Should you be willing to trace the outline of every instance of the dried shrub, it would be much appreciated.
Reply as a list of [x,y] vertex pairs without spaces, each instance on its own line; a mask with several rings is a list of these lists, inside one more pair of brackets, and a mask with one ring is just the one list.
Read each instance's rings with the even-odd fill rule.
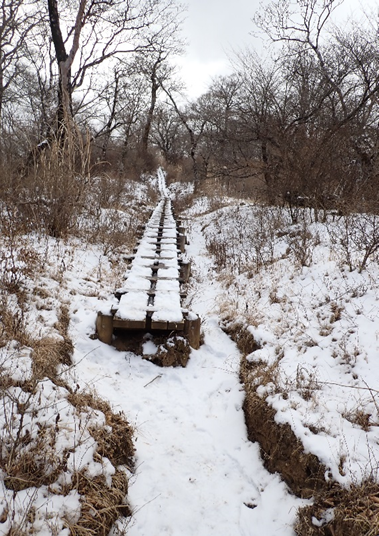
[[344,418],[350,422],[359,426],[366,432],[370,430],[373,423],[371,420],[372,415],[366,411],[362,408],[357,408],[354,410],[343,414]]
[[63,340],[59,345],[60,355],[60,363],[67,365],[72,365],[72,355],[74,348],[72,341],[68,334],[68,330],[70,321],[70,317],[69,308],[65,305],[61,305],[58,316],[58,322],[54,326],[55,328],[61,336]]
[[280,211],[271,207],[246,205],[242,202],[234,211],[227,210],[218,212],[213,221],[204,228],[207,247],[215,259],[216,264],[219,269],[229,269],[234,273],[240,274],[245,272],[256,273],[264,266],[271,264],[274,259],[274,247],[278,237],[278,233],[283,225],[283,217]]
[[219,271],[224,269],[227,267],[228,257],[228,252],[227,248],[226,243],[222,242],[218,239],[210,239],[207,243],[207,247],[209,254],[214,257],[214,261],[216,266]]
[[84,136],[77,128],[68,129],[65,136],[52,139],[31,153],[28,164],[24,170],[24,180],[18,198],[17,205],[24,221],[28,221],[29,227],[42,231],[53,237],[63,237],[76,226],[90,183],[89,178],[90,144],[89,136]]
[[0,347],[4,347],[11,340],[17,341],[21,345],[29,346],[32,344],[31,337],[28,332],[25,312],[23,307],[21,307],[5,293],[0,294]]
[[0,251],[0,284],[1,288],[11,293],[19,291],[21,285],[27,277],[33,276],[40,262],[39,255],[31,248],[26,245],[20,247],[19,242],[16,246],[15,240],[19,241],[17,238],[12,236],[4,239],[3,247]]
[[332,314],[329,321],[331,324],[341,319],[342,313],[344,311],[344,307],[340,305],[335,302],[331,302],[330,306],[332,313]]
[[298,228],[296,232],[292,233],[289,237],[289,250],[294,256],[296,262],[302,267],[307,267],[311,266],[313,257],[313,252],[316,245],[318,244],[319,240],[317,237],[314,237],[307,227],[307,223],[304,221],[301,227]]

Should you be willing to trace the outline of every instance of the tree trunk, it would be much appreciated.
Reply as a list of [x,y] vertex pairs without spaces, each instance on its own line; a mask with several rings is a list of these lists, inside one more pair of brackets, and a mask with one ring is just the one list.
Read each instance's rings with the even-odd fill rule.
[[61,30],[59,13],[57,0],[48,0],[49,19],[52,38],[59,70],[58,101],[58,111],[57,115],[58,121],[58,131],[59,135],[65,137],[66,130],[71,127],[72,113],[72,94],[71,67],[79,47],[79,41],[81,32],[84,22],[84,13],[87,0],[80,0],[73,33],[73,40],[70,52],[67,53]]
[[159,86],[158,81],[157,83],[155,72],[153,72],[151,76],[151,83],[152,81],[151,90],[151,98],[149,110],[147,116],[146,122],[141,142],[143,151],[146,155],[148,148],[148,143],[153,117],[157,99],[157,94]]
[[273,188],[273,184],[272,175],[269,168],[270,164],[269,159],[268,149],[266,140],[262,140],[261,145],[261,153],[262,161],[264,165],[264,178],[267,190],[267,198],[270,203],[275,203],[276,197],[276,193]]

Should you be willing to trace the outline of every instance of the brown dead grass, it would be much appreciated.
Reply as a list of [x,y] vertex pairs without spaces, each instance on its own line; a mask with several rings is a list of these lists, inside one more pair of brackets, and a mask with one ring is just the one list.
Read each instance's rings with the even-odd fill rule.
[[[108,535],[111,528],[115,521],[121,516],[127,517],[132,514],[126,500],[128,488],[128,480],[125,472],[118,469],[112,477],[112,484],[109,488],[103,475],[95,478],[89,478],[83,471],[77,474],[76,488],[83,497],[81,516],[77,523],[70,526],[71,535],[78,536],[97,535],[104,536]],[[117,414],[113,412],[108,402],[101,399],[93,393],[71,393],[68,397],[69,402],[76,407],[79,412],[89,408],[102,412],[105,416],[106,426],[112,428],[98,427],[92,427],[88,430],[97,443],[97,453],[100,457],[108,459],[116,469],[121,465],[127,466],[129,470],[133,470],[134,464],[134,448],[132,440],[133,430],[121,412]]]
[[108,402],[101,399],[96,395],[92,393],[87,393],[77,392],[68,395],[68,399],[71,404],[76,407],[79,412],[85,409],[91,408],[100,411],[105,415],[106,425],[112,428],[110,432],[105,428],[90,428],[89,431],[98,444],[97,451],[100,455],[109,459],[114,466],[125,465],[131,470],[133,469],[134,460],[134,448],[132,440],[133,430],[129,423],[121,412],[117,414],[113,412]]
[[0,347],[4,347],[8,342],[13,340],[24,346],[31,346],[32,342],[32,338],[28,333],[26,327],[26,320],[24,311],[22,305],[21,307],[17,304],[13,303],[6,294],[2,294],[0,298]]
[[125,499],[128,489],[128,481],[126,475],[121,471],[117,470],[113,476],[111,486],[107,485],[104,476],[100,475],[96,477],[89,478],[84,471],[77,473],[75,486],[82,498],[81,513],[79,520],[73,524],[66,523],[72,536],[88,536],[92,535],[103,536],[108,536],[110,530],[115,521],[121,516],[127,517],[131,515],[130,507],[125,503]]
[[[74,474],[70,484],[66,484],[62,490],[65,495],[75,488],[81,496],[81,510],[79,519],[73,524],[66,520],[67,526],[70,530],[70,534],[83,536],[92,535],[108,535],[114,523],[121,516],[128,517],[132,514],[127,503],[128,479],[126,472],[119,466],[124,465],[132,472],[134,463],[134,448],[132,440],[133,430],[122,414],[113,412],[109,404],[92,393],[70,393],[67,400],[77,408],[80,413],[95,410],[103,413],[105,417],[105,427],[88,427],[88,430],[97,444],[95,459],[101,464],[106,457],[116,470],[111,479],[111,483],[102,475],[91,477],[83,470]],[[56,446],[57,434],[59,430],[59,414],[56,421],[42,426],[38,421],[38,409],[33,410],[31,403],[34,396],[28,388],[21,398],[23,402],[16,401],[12,413],[19,431],[12,435],[3,433],[2,451],[0,455],[0,467],[5,474],[4,483],[5,487],[16,492],[35,487],[49,486],[57,482],[58,477],[67,470],[67,460],[71,451],[64,450],[57,453]],[[27,427],[23,424],[26,416],[34,418],[39,433],[31,435]],[[2,512],[6,520],[10,512]],[[44,360],[43,371],[48,373]],[[21,534],[18,528],[14,534]],[[34,507],[30,506],[29,515]],[[41,345],[45,349],[47,345]]]
[[46,377],[50,379],[55,383],[63,385],[69,390],[69,386],[64,383],[57,375],[58,366],[62,364],[69,366],[72,365],[73,344],[68,334],[68,330],[70,318],[67,306],[63,305],[60,310],[58,320],[54,326],[61,338],[46,337],[38,340],[30,341],[30,345],[33,349],[32,357],[33,361],[32,372],[33,370],[33,378],[32,383],[42,379]]
[[57,367],[62,363],[67,364],[67,357],[68,351],[64,340],[47,337],[34,342],[33,355],[33,373],[34,379],[39,380],[47,377],[53,380],[56,378],[57,372]]
[[[295,531],[298,536],[377,536],[379,533],[379,486],[376,482],[369,480],[358,486],[353,486],[349,489],[345,489],[335,486],[326,492],[316,495],[313,504],[299,510]],[[322,520],[324,511],[333,508],[334,517],[331,521],[320,527],[315,526],[312,519]]]
[[238,323],[231,322],[229,323],[225,323],[222,327],[223,331],[236,343],[239,350],[243,355],[247,355],[259,349],[260,347],[259,343],[255,339],[251,332],[247,329],[245,325]]
[[67,453],[58,456],[55,452],[54,447],[56,439],[55,428],[45,426],[40,428],[37,438],[33,438],[26,432],[8,449],[3,445],[3,454],[0,465],[7,476],[4,479],[4,484],[6,488],[16,492],[22,490],[32,487],[36,487],[47,486],[55,482],[59,475],[64,469],[67,457]]

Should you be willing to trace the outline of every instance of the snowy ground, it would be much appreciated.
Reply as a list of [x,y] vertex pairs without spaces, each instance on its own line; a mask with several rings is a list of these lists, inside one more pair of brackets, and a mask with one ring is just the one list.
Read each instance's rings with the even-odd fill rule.
[[273,535],[292,536],[297,507],[305,502],[291,496],[277,475],[271,475],[263,468],[258,446],[248,442],[242,407],[244,394],[238,379],[239,353],[235,345],[220,329],[215,305],[220,286],[216,281],[201,233],[196,232],[187,253],[193,260],[192,270],[196,276],[191,292],[191,309],[203,318],[204,344],[198,351],[192,351],[187,368],[161,369],[131,353],[119,352],[96,341],[89,341],[86,335],[92,329],[97,304],[93,303],[89,314],[89,303],[83,310],[78,304],[71,331],[76,346],[75,359],[78,363],[75,374],[109,400],[115,408],[123,410],[136,430],[137,468],[129,492],[129,498],[135,513],[127,534],[141,536],[153,534],[209,536],[223,534],[243,536]]
[[225,289],[218,296],[217,306],[226,320],[235,319],[248,326],[261,348],[249,356],[249,360],[261,366],[263,371],[271,369],[272,381],[266,384],[259,374],[255,381],[258,392],[276,411],[276,422],[289,424],[297,437],[302,441],[305,451],[315,454],[326,467],[326,479],[332,479],[344,486],[378,477],[379,453],[379,374],[377,364],[379,345],[379,312],[378,263],[374,254],[361,274],[358,269],[369,241],[375,238],[369,227],[365,216],[348,229],[344,219],[329,217],[327,223],[310,223],[308,211],[302,214],[308,224],[292,224],[286,211],[268,209],[264,212],[258,207],[244,204],[237,207],[225,207],[202,218],[203,229],[216,254],[214,260],[219,262],[219,277]]
[[[41,336],[54,336],[59,306],[63,303],[69,307],[71,319],[69,333],[74,345],[74,366],[61,375],[79,389],[95,390],[118,411],[123,411],[135,430],[136,472],[131,475],[129,500],[134,513],[126,532],[132,536],[163,534],[178,536],[292,536],[297,508],[306,502],[292,497],[278,475],[271,475],[264,468],[259,455],[259,446],[248,441],[241,407],[244,395],[238,376],[240,355],[235,345],[220,329],[221,318],[234,318],[247,325],[263,347],[249,357],[269,365],[276,363],[277,384],[260,386],[259,391],[277,411],[277,422],[288,422],[308,451],[316,453],[329,469],[329,476],[344,484],[358,482],[371,472],[375,476],[379,458],[377,397],[379,381],[376,363],[378,351],[378,271],[376,262],[370,262],[366,270],[349,272],[337,245],[330,249],[330,236],[321,224],[311,226],[311,237],[301,243],[302,229],[288,222],[288,215],[270,216],[248,205],[230,205],[215,211],[205,200],[200,200],[188,214],[191,218],[187,256],[191,258],[193,275],[188,291],[188,307],[203,318],[204,345],[193,353],[186,368],[159,368],[131,352],[119,351],[92,338],[97,311],[112,300],[112,292],[122,284],[123,265],[104,255],[103,249],[83,242],[33,241],[33,247],[45,260],[35,281],[25,276],[29,295],[28,326]],[[62,504],[45,490],[40,502],[47,516],[54,508],[66,513],[71,504]],[[83,455],[80,463],[90,471],[99,470],[92,457]],[[14,345],[7,348],[9,360],[18,351],[26,369],[31,364]],[[45,396],[55,396],[54,412],[64,396],[49,386]],[[38,535],[52,534],[48,524],[40,521]],[[59,525],[56,535],[67,536],[68,530]],[[80,501],[74,496],[71,508],[80,508]],[[228,233],[235,237],[232,241],[224,239]],[[213,257],[206,249],[212,244]],[[267,224],[277,217],[277,225]]]

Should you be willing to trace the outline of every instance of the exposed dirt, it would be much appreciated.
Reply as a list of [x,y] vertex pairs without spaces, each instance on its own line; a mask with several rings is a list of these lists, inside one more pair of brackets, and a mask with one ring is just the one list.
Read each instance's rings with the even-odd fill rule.
[[252,333],[243,325],[239,323],[233,322],[228,322],[221,326],[224,332],[236,343],[238,348],[241,353],[245,356],[259,349],[260,347],[259,343],[255,339]]
[[261,378],[260,383],[266,383],[273,380],[274,370],[269,369],[264,370],[256,364],[252,365],[246,360],[246,356],[261,347],[249,330],[244,325],[237,323],[231,323],[223,327],[224,331],[236,342],[238,348],[242,354],[240,377],[245,389],[245,400],[243,406],[249,439],[260,444],[262,458],[267,469],[272,473],[276,472],[280,473],[282,477],[294,494],[304,498],[312,497],[316,491],[329,488],[323,476],[326,470],[315,455],[304,453],[302,444],[295,435],[289,425],[275,423],[275,410],[266,403],[264,399],[257,395],[253,379],[258,376]]
[[157,365],[166,367],[169,366],[180,366],[185,367],[189,359],[191,349],[187,340],[183,337],[175,335],[166,340],[165,343],[160,345],[158,351],[155,355],[151,356],[150,360]]
[[[165,367],[176,367],[178,366],[185,367],[189,359],[191,348],[186,338],[178,333],[167,336],[167,332],[157,332],[153,334],[149,333],[147,334],[143,331],[130,331],[128,332],[115,330],[116,337],[113,344],[119,351],[130,351],[150,361],[158,366]],[[157,347],[156,354],[144,354],[143,345],[148,341],[152,342]]]
[[302,445],[288,424],[279,424],[275,422],[275,410],[268,405],[256,392],[245,385],[246,396],[243,406],[248,433],[248,438],[252,441],[257,441],[260,445],[262,458],[267,469],[272,473],[278,472],[294,494],[303,498],[311,498],[316,491],[327,489],[328,485],[324,479],[325,468],[314,455],[305,453]]

